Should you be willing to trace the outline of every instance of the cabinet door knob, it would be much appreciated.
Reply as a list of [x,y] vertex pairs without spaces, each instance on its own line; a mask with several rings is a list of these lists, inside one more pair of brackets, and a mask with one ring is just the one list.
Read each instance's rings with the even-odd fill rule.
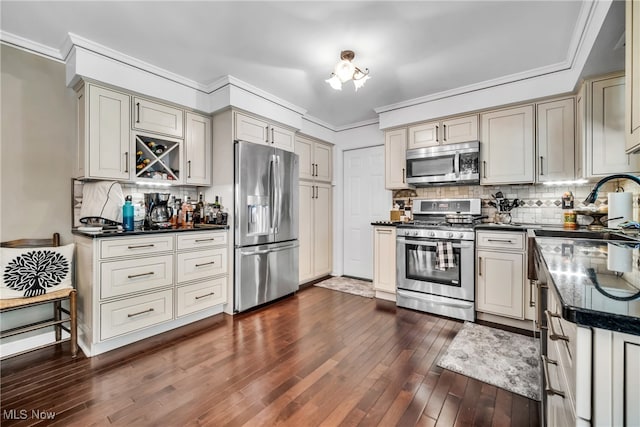
[[486,174],[487,164],[486,166],[486,161],[483,161],[483,178],[487,178]]
[[136,123],[140,123],[140,102],[136,103]]
[[405,176],[406,175],[405,168],[402,168],[402,182],[403,184],[406,183]]
[[124,172],[127,173],[129,172],[129,153],[128,151],[124,153],[125,161],[125,168]]
[[435,140],[437,144],[439,142],[438,137],[438,131],[439,126],[437,124],[435,127]]
[[188,169],[188,178],[191,178],[191,163],[190,159],[187,163]]
[[543,156],[540,156],[540,174],[541,176],[544,175],[543,160]]

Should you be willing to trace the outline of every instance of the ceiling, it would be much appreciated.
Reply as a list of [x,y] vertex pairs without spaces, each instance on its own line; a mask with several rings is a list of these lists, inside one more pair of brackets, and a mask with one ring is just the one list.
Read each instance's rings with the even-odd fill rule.
[[[287,1],[198,1],[40,2],[4,1],[0,3],[2,40],[23,38],[61,52],[70,32],[131,57],[205,85],[229,75],[307,110],[307,115],[335,129],[376,119],[375,108],[514,75],[534,75],[571,60],[581,31],[580,16],[586,3],[581,1]],[[624,30],[624,2],[613,2],[585,68],[585,73],[596,74],[624,68],[624,49],[613,49]],[[361,68],[369,68],[371,79],[356,93],[351,83],[344,85],[342,91],[334,91],[326,82],[343,49],[356,51],[355,64]]]

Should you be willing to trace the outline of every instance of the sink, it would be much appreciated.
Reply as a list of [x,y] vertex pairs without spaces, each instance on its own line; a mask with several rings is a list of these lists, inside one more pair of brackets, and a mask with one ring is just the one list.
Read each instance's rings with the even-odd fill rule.
[[608,231],[578,231],[539,229],[535,229],[534,233],[536,237],[552,237],[576,239],[586,239],[607,240],[622,241],[637,242],[639,239],[635,236],[629,236],[621,233]]

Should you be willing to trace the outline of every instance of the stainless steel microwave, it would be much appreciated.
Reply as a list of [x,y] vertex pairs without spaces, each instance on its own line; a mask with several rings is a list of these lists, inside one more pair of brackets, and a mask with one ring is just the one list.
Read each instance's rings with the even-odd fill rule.
[[480,183],[479,164],[480,145],[479,141],[451,144],[406,150],[406,163],[407,183],[417,186],[440,185],[471,185]]

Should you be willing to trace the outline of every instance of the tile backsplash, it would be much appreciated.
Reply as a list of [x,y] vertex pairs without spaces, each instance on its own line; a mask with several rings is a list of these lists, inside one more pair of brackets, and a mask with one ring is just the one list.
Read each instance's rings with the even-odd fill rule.
[[[197,201],[199,188],[174,186],[170,187],[153,187],[145,185],[139,185],[132,183],[120,183],[124,196],[131,195],[134,208],[134,217],[136,221],[140,221],[144,219],[145,214],[144,197],[144,193],[151,193],[155,192],[162,193],[168,193],[184,201],[188,195],[192,200]],[[72,226],[77,227],[81,225],[79,221],[80,211],[82,204],[82,195],[83,181],[79,180],[72,180],[73,184],[72,195],[73,215]]]
[[[418,198],[431,198],[435,199],[476,198],[482,199],[482,215],[488,216],[487,222],[493,222],[497,209],[488,205],[489,201],[493,200],[492,195],[499,191],[503,193],[504,197],[512,201],[517,198],[521,201],[521,205],[511,211],[512,222],[520,223],[551,224],[563,224],[562,195],[569,190],[574,194],[574,208],[584,207],[583,202],[595,184],[591,183],[582,185],[558,186],[549,186],[541,184],[530,185],[468,186],[438,186],[417,188],[412,190],[397,190],[393,192],[393,200],[409,203],[409,199]],[[596,206],[607,203],[607,192],[613,192],[619,186],[625,190],[634,192],[633,203],[633,212],[634,220],[639,221],[638,196],[638,187],[635,183],[622,181],[619,184],[613,181],[605,184],[600,190]],[[582,225],[587,225],[591,222],[591,218],[578,216],[578,222]]]

